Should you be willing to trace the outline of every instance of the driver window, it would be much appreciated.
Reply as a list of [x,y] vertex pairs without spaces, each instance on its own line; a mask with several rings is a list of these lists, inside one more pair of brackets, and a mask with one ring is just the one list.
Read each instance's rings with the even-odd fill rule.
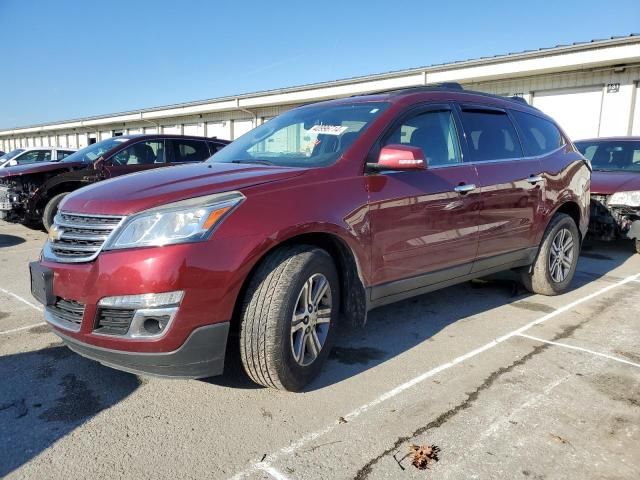
[[126,148],[112,157],[112,161],[113,165],[125,166],[161,164],[165,163],[165,156],[164,141],[148,141],[137,143]]
[[406,120],[388,136],[385,145],[398,144],[420,147],[426,157],[429,166],[442,166],[458,164],[461,160],[460,149],[453,116],[451,111],[431,111],[417,115]]

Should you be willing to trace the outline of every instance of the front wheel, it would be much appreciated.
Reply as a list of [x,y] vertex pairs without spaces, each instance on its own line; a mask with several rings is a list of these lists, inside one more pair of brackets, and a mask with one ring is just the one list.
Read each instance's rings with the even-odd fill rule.
[[580,236],[575,222],[569,215],[558,213],[552,219],[543,237],[535,262],[527,269],[522,271],[522,282],[526,289],[533,293],[548,295],[558,295],[567,290],[574,276],[578,261],[580,242]]
[[330,351],[335,333],[340,307],[340,289],[337,271],[331,256],[324,250],[310,246],[301,245],[281,248],[269,255],[258,268],[250,282],[241,314],[240,343],[242,363],[246,372],[253,381],[264,386],[291,391],[300,391],[318,375]]
[[58,208],[59,205],[64,198],[70,192],[64,192],[56,195],[49,200],[44,209],[43,214],[42,220],[44,228],[49,231],[54,222],[55,215],[57,214]]

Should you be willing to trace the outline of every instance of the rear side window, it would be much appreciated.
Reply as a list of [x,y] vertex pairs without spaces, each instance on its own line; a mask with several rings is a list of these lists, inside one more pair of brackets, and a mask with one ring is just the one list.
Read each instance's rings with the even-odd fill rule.
[[522,141],[527,156],[539,156],[557,149],[565,144],[565,142],[558,128],[551,122],[545,119],[526,113],[518,111],[511,111],[520,130]]
[[204,141],[190,140],[183,140],[173,139],[173,145],[174,157],[173,162],[179,163],[186,162],[198,162],[203,161],[210,157],[209,149]]
[[461,114],[471,158],[470,161],[485,161],[518,158],[524,156],[514,127],[506,112],[495,110],[487,110],[463,107]]
[[58,160],[59,160],[63,159],[75,152],[71,151],[65,151],[59,150],[57,156],[58,154]]

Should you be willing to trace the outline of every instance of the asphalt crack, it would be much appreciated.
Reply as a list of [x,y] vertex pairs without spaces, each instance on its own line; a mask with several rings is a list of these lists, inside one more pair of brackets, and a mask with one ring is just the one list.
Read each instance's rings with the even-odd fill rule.
[[[365,480],[372,472],[374,466],[382,459],[398,449],[404,443],[430,430],[441,426],[461,412],[471,407],[478,398],[482,392],[490,388],[501,376],[526,363],[533,357],[551,347],[551,344],[541,344],[536,346],[528,353],[508,366],[502,367],[492,373],[472,392],[468,392],[465,400],[437,417],[425,425],[418,428],[408,435],[397,438],[393,445],[369,461],[358,470],[353,480]],[[552,341],[560,340],[571,336],[574,332],[615,304],[619,296],[624,296],[626,292],[622,291],[609,299],[604,299],[594,305],[594,309],[586,319],[575,325],[565,327],[553,337]]]

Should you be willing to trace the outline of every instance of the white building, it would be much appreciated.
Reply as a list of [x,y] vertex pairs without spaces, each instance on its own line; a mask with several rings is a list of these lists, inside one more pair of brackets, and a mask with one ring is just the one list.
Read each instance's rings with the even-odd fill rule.
[[555,118],[574,140],[587,137],[640,134],[640,34],[606,39],[465,61],[268,91],[58,122],[0,130],[0,150],[8,151],[18,147],[49,145],[64,147],[82,147],[94,141],[121,134],[168,132],[234,139],[259,124],[292,107],[310,102],[381,90],[443,82],[459,82],[466,88],[504,95],[521,95],[529,102]]

